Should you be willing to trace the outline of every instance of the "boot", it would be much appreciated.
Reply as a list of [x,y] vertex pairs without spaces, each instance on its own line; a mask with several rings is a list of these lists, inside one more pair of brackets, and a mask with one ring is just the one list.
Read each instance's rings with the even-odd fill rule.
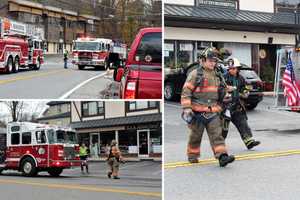
[[233,162],[235,159],[236,158],[232,155],[228,155],[227,153],[224,153],[220,155],[219,159],[219,163],[220,167],[224,167],[228,164]]
[[117,176],[114,176],[113,179],[121,179]]
[[112,172],[108,172],[107,174],[108,178],[111,178]]
[[193,156],[189,157],[188,158],[188,162],[193,163],[198,163],[199,161],[197,157]]
[[246,145],[248,149],[249,150],[256,146],[260,144],[260,141],[253,140]]

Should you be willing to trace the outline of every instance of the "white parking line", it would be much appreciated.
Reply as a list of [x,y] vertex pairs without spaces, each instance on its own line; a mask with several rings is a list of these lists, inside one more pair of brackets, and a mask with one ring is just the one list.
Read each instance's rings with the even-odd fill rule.
[[97,75],[87,80],[86,80],[83,82],[79,84],[75,87],[69,91],[67,92],[59,98],[60,100],[68,98],[72,93],[84,85],[93,80],[101,77],[105,75],[106,73],[105,71],[104,73]]

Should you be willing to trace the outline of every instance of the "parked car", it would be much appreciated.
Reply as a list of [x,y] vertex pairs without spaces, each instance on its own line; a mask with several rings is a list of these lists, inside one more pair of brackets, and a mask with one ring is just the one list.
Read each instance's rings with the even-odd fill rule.
[[117,70],[114,76],[115,81],[120,82],[120,89],[119,94],[120,98],[127,99],[162,99],[162,28],[145,28],[140,30],[132,44],[128,56],[125,66],[121,66],[114,70]]
[[[164,84],[164,98],[167,100],[173,100],[177,98],[178,99],[181,93],[182,89],[183,86],[188,74],[194,69],[198,67],[198,63],[193,63],[186,67],[165,75]],[[249,97],[247,99],[245,103],[246,103],[246,108],[250,110],[254,109],[263,98],[263,83],[259,77],[253,69],[248,66],[244,64],[240,64],[243,66],[240,69],[240,74],[245,80],[247,85],[246,86],[250,91]],[[227,71],[227,68],[222,65],[220,65],[221,69],[225,72]]]

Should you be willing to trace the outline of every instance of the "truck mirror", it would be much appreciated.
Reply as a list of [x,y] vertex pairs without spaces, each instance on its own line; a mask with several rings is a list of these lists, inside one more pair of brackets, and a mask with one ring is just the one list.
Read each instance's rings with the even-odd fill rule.
[[124,68],[117,68],[119,69],[115,69],[114,78],[114,79],[116,82],[120,82],[122,77],[124,73]]

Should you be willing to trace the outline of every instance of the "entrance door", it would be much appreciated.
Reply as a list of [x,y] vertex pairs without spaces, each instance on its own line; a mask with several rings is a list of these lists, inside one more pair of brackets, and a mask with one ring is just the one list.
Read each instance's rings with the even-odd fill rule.
[[148,157],[149,155],[149,148],[150,134],[150,130],[139,130],[137,131],[138,145],[138,155],[141,157]]
[[90,136],[90,154],[92,158],[98,158],[100,154],[99,151],[100,148],[99,147],[100,140],[99,135],[99,133],[91,133]]

